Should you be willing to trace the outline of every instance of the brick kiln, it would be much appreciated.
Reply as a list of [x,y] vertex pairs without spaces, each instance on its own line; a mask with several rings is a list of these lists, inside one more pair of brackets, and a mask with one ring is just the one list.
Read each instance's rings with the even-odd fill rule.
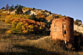
[[73,39],[74,38],[73,33],[74,32],[73,27],[74,26],[73,22],[74,22],[73,18],[67,17],[63,18],[53,19],[50,30],[52,31],[50,33],[52,40],[58,40],[56,39],[63,40],[66,42],[64,43],[68,42],[71,42]]

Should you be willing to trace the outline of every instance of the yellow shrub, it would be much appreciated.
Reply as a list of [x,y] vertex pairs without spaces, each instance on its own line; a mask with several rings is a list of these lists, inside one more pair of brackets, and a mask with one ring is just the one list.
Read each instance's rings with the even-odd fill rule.
[[29,25],[28,28],[33,29],[35,27],[33,25]]
[[6,34],[11,34],[12,32],[12,30],[8,30],[7,32],[6,30]]
[[11,22],[10,19],[6,18],[8,19],[5,19],[6,24],[7,23],[10,23]]
[[20,22],[16,25],[16,29],[21,30],[22,28],[22,22]]
[[23,24],[22,26],[22,30],[25,30],[25,28]]
[[39,28],[40,30],[43,29],[41,26]]
[[23,33],[28,33],[28,31],[27,30],[23,30]]

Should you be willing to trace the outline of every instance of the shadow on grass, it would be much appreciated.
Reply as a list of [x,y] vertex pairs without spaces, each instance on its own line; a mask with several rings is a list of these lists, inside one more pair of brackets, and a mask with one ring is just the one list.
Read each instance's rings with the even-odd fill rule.
[[15,47],[24,49],[25,50],[27,51],[23,52],[10,52],[4,53],[0,53],[0,55],[63,55],[65,54],[61,54],[54,52],[46,51],[46,50],[33,47],[29,46],[25,47],[21,46],[16,46]]
[[5,33],[5,31],[8,29],[0,29],[0,34]]

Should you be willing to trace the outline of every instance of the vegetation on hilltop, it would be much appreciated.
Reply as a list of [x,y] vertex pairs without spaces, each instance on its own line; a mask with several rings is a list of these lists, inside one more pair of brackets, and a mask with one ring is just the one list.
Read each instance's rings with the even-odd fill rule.
[[74,22],[75,24],[79,26],[82,25],[82,21],[78,19],[77,18]]
[[[32,32],[35,33],[33,32],[37,33],[35,32],[36,30],[38,34],[39,33],[41,32],[42,33],[46,33],[44,32],[48,33],[45,31],[49,31],[50,26],[52,19],[57,18],[64,17],[64,16],[56,14],[54,14],[46,10],[42,10],[33,8],[28,8],[21,5],[12,6],[14,5],[10,6],[7,4],[5,10],[1,9],[0,13],[1,11],[0,16],[1,14],[0,18],[1,20],[6,22],[7,23],[11,24],[11,27],[9,31],[8,29],[8,32],[11,31],[11,33],[21,33],[21,35],[24,31],[24,33],[28,33]],[[11,12],[14,12],[14,14],[11,14]],[[28,22],[29,21],[31,20],[31,22]],[[28,13],[29,14],[26,13],[27,11]],[[36,22],[38,24],[35,24]],[[33,23],[34,21],[35,23]],[[28,18],[28,21],[27,20]],[[30,26],[32,27],[29,27]]]
[[[52,13],[50,11],[38,9],[32,8],[28,8],[21,5],[12,6],[14,5],[10,6],[7,4],[5,8],[2,7],[0,10],[0,20],[5,22],[11,24],[11,26],[10,30],[13,31],[10,33],[24,33],[22,32],[27,33],[29,33],[29,30],[32,29],[33,31],[32,32],[34,33],[36,31],[39,33],[43,31],[43,33],[48,33],[50,28],[51,21],[55,18],[60,18],[65,17],[67,16],[64,16]],[[82,24],[81,20],[77,20],[76,19],[75,24],[81,25]],[[18,28],[16,29],[17,25],[18,27],[22,27],[20,29],[20,31],[17,31]],[[28,28],[29,25],[34,27],[35,28],[30,27]],[[36,23],[38,24],[34,24],[34,22]],[[30,19],[27,21],[25,20]],[[27,22],[30,21],[31,20],[31,22]],[[15,27],[11,27],[13,26],[15,26]],[[21,30],[24,29],[26,30]],[[15,28],[16,30],[14,30]]]

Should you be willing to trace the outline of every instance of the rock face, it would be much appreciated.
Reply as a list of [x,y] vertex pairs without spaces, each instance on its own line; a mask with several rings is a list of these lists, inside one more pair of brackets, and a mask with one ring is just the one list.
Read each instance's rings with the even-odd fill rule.
[[74,36],[73,38],[73,24],[74,20],[73,19],[69,17],[64,17],[66,18],[62,18],[54,19],[52,22],[50,31],[51,30],[50,34],[52,39],[53,40],[58,40],[56,39],[63,40],[66,42],[69,42],[73,40]]
[[83,34],[83,26],[81,25],[82,26],[74,25],[74,30]]

